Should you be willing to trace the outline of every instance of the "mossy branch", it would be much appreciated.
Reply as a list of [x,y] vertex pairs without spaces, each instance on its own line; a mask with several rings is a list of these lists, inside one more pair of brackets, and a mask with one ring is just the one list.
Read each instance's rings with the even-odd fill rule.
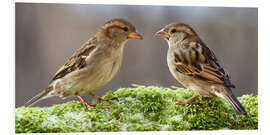
[[243,95],[242,97],[238,98],[245,108],[248,113],[248,117],[242,116],[237,116],[230,105],[224,100],[220,98],[206,97],[200,97],[195,100],[198,104],[194,105],[179,105],[174,101],[177,99],[182,99],[183,96],[187,98],[193,95],[192,91],[176,87],[168,88],[164,88],[152,86],[145,86],[135,85],[135,88],[122,88],[114,92],[109,91],[102,97],[105,98],[116,97],[118,100],[106,102],[91,101],[92,104],[96,105],[96,109],[88,109],[86,112],[79,101],[73,101],[62,104],[42,108],[36,107],[32,108],[22,107],[16,109],[15,127],[16,133],[43,132],[82,132],[105,131],[157,131],[164,130],[168,131],[189,130],[203,130],[226,129],[258,129],[258,102],[257,97],[250,95]]

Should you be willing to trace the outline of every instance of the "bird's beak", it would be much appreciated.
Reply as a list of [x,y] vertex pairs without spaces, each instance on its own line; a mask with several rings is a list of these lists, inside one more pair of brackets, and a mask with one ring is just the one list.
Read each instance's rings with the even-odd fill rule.
[[156,37],[164,38],[168,39],[169,37],[168,31],[167,33],[164,29],[162,29],[156,33],[155,36]]
[[128,38],[135,39],[143,39],[143,37],[141,35],[136,32],[132,32],[128,34]]

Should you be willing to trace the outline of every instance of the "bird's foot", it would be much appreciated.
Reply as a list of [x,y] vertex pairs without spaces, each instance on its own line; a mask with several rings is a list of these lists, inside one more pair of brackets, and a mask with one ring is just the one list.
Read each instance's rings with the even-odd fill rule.
[[95,105],[90,104],[86,102],[86,100],[81,97],[82,96],[76,95],[80,100],[80,101],[82,104],[85,110],[87,110],[89,108],[95,108]]
[[100,102],[105,102],[103,101],[107,102],[111,100],[117,100],[117,98],[116,97],[112,97],[108,99],[104,99],[100,97],[99,97],[96,99]]
[[82,102],[84,109],[87,110],[89,108],[95,109],[95,105],[90,104],[86,102]]
[[105,99],[99,98],[102,99],[100,102],[105,101],[107,102],[111,100],[117,100],[117,98],[116,97],[112,97],[108,99]]
[[116,99],[118,98],[114,97],[108,99],[104,99],[98,96],[91,92],[90,91],[89,95],[92,96],[92,97],[100,102],[102,102],[106,101],[107,102],[111,100],[118,100]]
[[189,104],[199,104],[196,102],[191,102],[199,96],[200,95],[196,94],[194,95],[188,99],[185,99],[183,96],[183,100],[176,100],[178,104],[182,105]]

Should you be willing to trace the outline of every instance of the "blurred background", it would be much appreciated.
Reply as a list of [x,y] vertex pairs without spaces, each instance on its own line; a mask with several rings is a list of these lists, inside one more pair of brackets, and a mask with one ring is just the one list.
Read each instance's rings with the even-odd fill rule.
[[[49,82],[53,77],[55,73],[82,44],[95,34],[99,27],[112,18],[122,18],[126,19],[134,24],[139,32],[144,36],[144,40],[129,40],[124,49],[124,56],[122,65],[118,73],[114,79],[103,87],[93,93],[101,96],[106,92],[110,90],[114,91],[122,87],[131,87],[131,84],[150,85],[155,85],[165,87],[175,86],[184,87],[175,80],[169,71],[166,60],[167,51],[168,47],[166,41],[162,39],[154,38],[153,34],[169,23],[181,21],[192,26],[202,39],[215,53],[219,60],[231,77],[231,81],[238,87],[232,90],[236,96],[252,93],[256,95],[258,86],[258,8],[252,8],[205,7],[157,6],[108,5],[70,4],[37,4],[17,3],[15,10],[15,27],[16,33],[15,38],[16,42],[15,53],[16,93],[15,97],[16,101],[16,106],[21,106],[28,100],[47,87]],[[70,98],[63,100],[57,97],[55,97],[38,102],[35,106],[46,106],[65,102],[77,98]],[[83,95],[87,100],[91,100],[91,96]]]

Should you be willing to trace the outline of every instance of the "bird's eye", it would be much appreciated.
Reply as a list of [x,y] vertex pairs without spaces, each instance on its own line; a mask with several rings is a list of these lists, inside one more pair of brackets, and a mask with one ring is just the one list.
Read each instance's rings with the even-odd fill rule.
[[127,29],[129,28],[125,27],[122,29],[126,32],[129,30]]
[[176,29],[173,29],[172,28],[171,33],[175,33],[176,31]]

